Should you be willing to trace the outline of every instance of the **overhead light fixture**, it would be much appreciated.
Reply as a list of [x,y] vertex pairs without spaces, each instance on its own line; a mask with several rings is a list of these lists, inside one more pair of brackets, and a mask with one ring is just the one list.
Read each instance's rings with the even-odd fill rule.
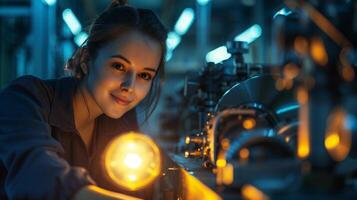
[[[259,38],[262,32],[262,30],[260,26],[256,24],[255,24],[234,38],[235,41],[244,41],[248,43],[248,44],[254,41],[258,38]],[[206,57],[206,61],[209,62],[214,62],[215,64],[223,61],[224,60],[229,59],[231,56],[232,55],[227,52],[227,48],[225,46],[221,46],[207,53]]]
[[56,4],[56,0],[41,0],[49,6],[53,6],[52,5]]
[[166,57],[166,61],[168,61],[172,58],[173,52],[174,49],[178,46],[181,41],[181,36],[185,34],[188,30],[192,24],[195,17],[194,10],[191,8],[186,8],[182,13],[176,23],[174,27],[174,31],[171,31],[168,35],[166,42],[167,50]]
[[257,24],[255,24],[240,34],[235,37],[234,40],[237,41],[244,41],[248,43],[249,44],[251,43],[261,36],[262,31],[261,27]]
[[175,25],[174,29],[177,34],[182,35],[186,33],[192,24],[195,17],[195,14],[193,9],[191,8],[187,8],[185,9],[184,9],[178,20]]
[[167,50],[166,56],[165,59],[166,63],[167,62],[172,58],[173,52],[172,50]]
[[77,34],[74,38],[75,43],[79,46],[80,46],[85,42],[88,37],[88,34],[85,32],[79,32],[81,33]]
[[207,53],[206,57],[206,61],[209,62],[214,62],[215,64],[227,59],[231,57],[231,53],[230,55],[227,51],[227,48],[225,46],[221,46],[213,50],[208,53]]
[[168,35],[166,42],[167,50],[166,57],[166,61],[168,61],[172,58],[173,52],[173,51],[178,45],[181,41],[181,36],[179,35],[175,32],[169,32]]
[[203,6],[209,3],[211,0],[197,0],[197,3],[202,6]]
[[69,28],[73,35],[76,35],[80,33],[82,28],[80,23],[77,18],[74,14],[71,9],[68,8],[64,10],[62,14],[63,19]]
[[169,32],[168,35],[166,42],[167,48],[169,50],[174,50],[178,45],[181,41],[181,36],[174,32]]

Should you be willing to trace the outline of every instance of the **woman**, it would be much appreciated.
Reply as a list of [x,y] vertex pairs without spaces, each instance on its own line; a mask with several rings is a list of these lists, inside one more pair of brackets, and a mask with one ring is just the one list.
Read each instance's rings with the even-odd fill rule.
[[136,121],[135,107],[140,103],[147,105],[147,113],[150,113],[157,101],[160,82],[164,72],[164,56],[166,52],[165,44],[167,31],[152,10],[138,9],[124,5],[124,1],[115,1],[93,22],[87,41],[67,63],[66,69],[73,71],[74,77],[51,80],[43,80],[30,76],[21,77],[14,81],[0,93],[0,199],[68,199],[74,197],[78,199],[99,198],[117,198],[112,195],[101,192],[97,188],[101,187],[114,191],[119,191],[106,177],[101,162],[101,156],[105,147],[111,139],[126,131],[138,129]]

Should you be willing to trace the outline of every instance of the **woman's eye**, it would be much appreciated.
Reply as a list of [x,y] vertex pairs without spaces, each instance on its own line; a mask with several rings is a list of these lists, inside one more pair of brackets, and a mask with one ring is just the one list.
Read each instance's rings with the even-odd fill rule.
[[121,71],[125,71],[125,68],[123,64],[119,63],[113,63],[112,66],[114,69]]
[[147,73],[143,73],[139,74],[140,77],[145,80],[150,81],[152,78],[151,74]]

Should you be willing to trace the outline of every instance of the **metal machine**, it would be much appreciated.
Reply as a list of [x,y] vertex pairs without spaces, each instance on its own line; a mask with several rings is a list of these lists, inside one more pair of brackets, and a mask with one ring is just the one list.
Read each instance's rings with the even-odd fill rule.
[[357,163],[356,156],[357,112],[356,49],[350,41],[316,9],[309,3],[288,1],[286,5],[294,12],[279,21],[280,30],[277,42],[282,52],[282,62],[274,66],[269,66],[245,63],[243,57],[248,48],[246,43],[237,41],[227,42],[227,48],[233,57],[219,64],[208,63],[201,73],[187,78],[184,90],[185,99],[181,103],[183,117],[179,122],[183,128],[177,131],[185,132],[181,139],[186,145],[179,143],[177,152],[170,153],[164,180],[178,186],[166,194],[175,198],[190,199],[276,199],[357,199],[356,181]]

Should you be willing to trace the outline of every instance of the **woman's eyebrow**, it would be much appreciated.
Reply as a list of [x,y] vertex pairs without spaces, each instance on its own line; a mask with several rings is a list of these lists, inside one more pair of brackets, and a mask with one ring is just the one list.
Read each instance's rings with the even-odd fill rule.
[[[123,60],[129,64],[131,65],[131,63],[128,59],[123,56],[119,54],[114,55],[110,56],[113,58],[119,58]],[[144,68],[144,70],[151,71],[156,73],[156,69],[152,68]]]
[[128,59],[123,56],[119,54],[114,55],[110,56],[113,58],[120,58],[129,64],[131,64],[131,63]]
[[151,71],[156,73],[156,70],[153,68],[144,68],[144,70]]

